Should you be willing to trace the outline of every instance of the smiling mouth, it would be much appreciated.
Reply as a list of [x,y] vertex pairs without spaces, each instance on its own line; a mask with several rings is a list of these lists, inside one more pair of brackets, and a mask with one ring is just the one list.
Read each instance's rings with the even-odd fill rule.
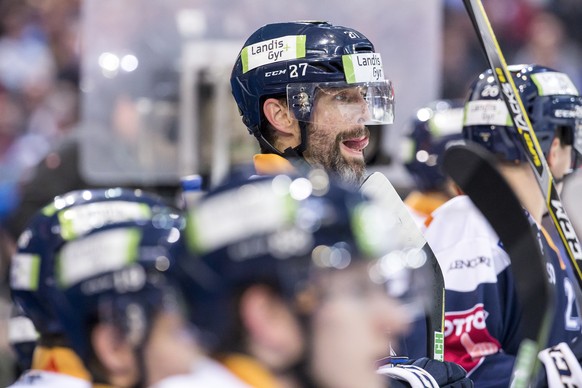
[[368,145],[369,141],[369,137],[367,136],[360,136],[362,137],[348,139],[343,141],[342,142],[345,148],[354,153],[358,153],[361,154],[365,147]]

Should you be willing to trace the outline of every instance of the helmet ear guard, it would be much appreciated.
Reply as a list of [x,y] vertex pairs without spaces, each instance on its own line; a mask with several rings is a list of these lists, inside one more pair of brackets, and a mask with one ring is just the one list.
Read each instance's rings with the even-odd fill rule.
[[574,130],[575,129],[570,126],[558,125],[556,128],[556,136],[560,141],[562,145],[568,145],[573,146],[574,144]]

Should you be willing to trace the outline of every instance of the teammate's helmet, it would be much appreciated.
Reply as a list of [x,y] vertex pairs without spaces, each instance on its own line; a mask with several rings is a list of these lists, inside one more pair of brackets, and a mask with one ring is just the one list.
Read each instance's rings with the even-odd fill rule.
[[245,43],[236,61],[231,76],[232,92],[238,106],[244,123],[252,134],[261,142],[265,141],[261,133],[263,123],[262,104],[268,97],[287,97],[288,106],[300,122],[308,122],[315,102],[317,87],[333,87],[361,86],[371,117],[369,124],[385,124],[393,122],[393,91],[391,83],[384,79],[381,56],[374,51],[374,45],[361,33],[352,29],[323,22],[290,22],[265,25],[252,34]]
[[[165,204],[161,198],[138,191],[115,189],[73,191],[57,198],[35,215],[18,240],[18,251],[13,259],[11,277],[11,288],[14,301],[33,322],[40,334],[55,334],[66,335],[72,348],[81,356],[87,356],[89,347],[89,337],[86,320],[95,316],[98,299],[109,293],[146,290],[150,278],[143,269],[137,267],[169,268],[173,258],[170,251],[179,238],[185,222],[175,209]],[[112,277],[111,273],[118,270],[119,274]]]
[[[354,263],[365,261],[369,266],[369,273],[375,282],[387,281],[391,260],[399,261],[397,252],[403,253],[406,249],[397,238],[398,233],[399,222],[384,211],[380,204],[364,198],[362,194],[330,183],[324,171],[314,170],[308,178],[281,175],[240,182],[231,182],[210,192],[187,214],[187,244],[196,257],[180,259],[180,266],[192,279],[186,297],[192,305],[192,320],[202,334],[201,338],[212,351],[228,343],[237,322],[234,299],[249,284],[265,284],[274,288],[292,305],[298,294],[305,290],[316,270],[342,270]],[[399,264],[391,268],[395,272],[408,264]],[[409,249],[410,259],[415,255]],[[393,256],[383,256],[392,251]],[[411,260],[399,263],[415,262]]]
[[[542,150],[547,157],[554,136],[558,136],[565,145],[573,145],[578,152],[582,151],[580,131],[582,130],[582,99],[568,75],[540,65],[517,65],[508,67],[519,91],[522,101]],[[480,144],[503,159],[509,161],[527,161],[526,156],[515,129],[511,124],[511,120],[496,81],[490,69],[479,76],[472,86],[465,108],[463,134],[466,139]]]
[[460,101],[446,100],[439,100],[431,103],[417,111],[405,135],[405,140],[403,144],[403,157],[404,165],[412,177],[417,189],[422,191],[440,190],[446,179],[440,169],[439,159],[449,145],[462,139],[463,113],[463,105]]

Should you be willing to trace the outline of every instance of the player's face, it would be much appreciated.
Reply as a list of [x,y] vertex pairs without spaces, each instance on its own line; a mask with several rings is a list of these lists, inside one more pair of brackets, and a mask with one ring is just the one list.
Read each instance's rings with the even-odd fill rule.
[[322,386],[345,387],[380,387],[386,384],[376,373],[375,362],[389,354],[390,340],[406,329],[406,315],[400,306],[388,297],[384,288],[372,282],[368,275],[367,267],[362,265],[326,274],[320,279],[318,288],[322,290],[319,308],[315,310],[312,322],[313,328],[312,363],[311,367],[316,379]]
[[189,373],[192,369],[193,365],[200,356],[197,346],[182,317],[177,311],[162,311],[155,320],[143,354],[148,386],[152,385],[167,377]]
[[369,132],[364,123],[370,119],[369,112],[360,87],[320,89],[317,94],[312,117],[312,122],[309,126],[308,133],[308,145],[304,157],[312,165],[322,167],[327,170],[338,174],[341,179],[349,183],[360,183],[365,173],[365,164],[363,152],[369,141]]

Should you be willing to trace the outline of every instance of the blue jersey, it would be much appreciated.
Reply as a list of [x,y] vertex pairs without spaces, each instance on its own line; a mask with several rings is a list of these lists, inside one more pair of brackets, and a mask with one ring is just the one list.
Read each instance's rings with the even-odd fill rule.
[[575,338],[577,338],[582,330],[582,321],[575,293],[575,287],[578,287],[574,273],[574,269],[568,259],[566,251],[553,224],[549,218],[545,218],[542,222],[543,227],[539,233],[540,238],[543,242],[542,249],[545,256],[549,282],[556,286],[557,308],[556,315],[554,319],[553,327],[556,329],[552,331],[549,341],[552,345],[565,340],[559,332],[560,328],[564,328],[570,341],[564,341],[568,343]]
[[[460,196],[450,200],[432,214],[432,220],[425,231],[425,235],[440,263],[445,280],[446,291],[445,310],[445,360],[458,363],[467,370],[476,387],[495,386],[508,387],[514,362],[522,337],[520,331],[521,307],[518,301],[510,259],[495,233],[485,219],[466,196]],[[546,260],[548,281],[556,287],[556,312],[548,346],[554,345],[562,341],[567,342],[580,335],[580,322],[578,312],[568,315],[568,311],[572,312],[574,294],[569,291],[568,267],[553,248],[554,242],[532,221],[532,226],[538,230],[540,245]]]

